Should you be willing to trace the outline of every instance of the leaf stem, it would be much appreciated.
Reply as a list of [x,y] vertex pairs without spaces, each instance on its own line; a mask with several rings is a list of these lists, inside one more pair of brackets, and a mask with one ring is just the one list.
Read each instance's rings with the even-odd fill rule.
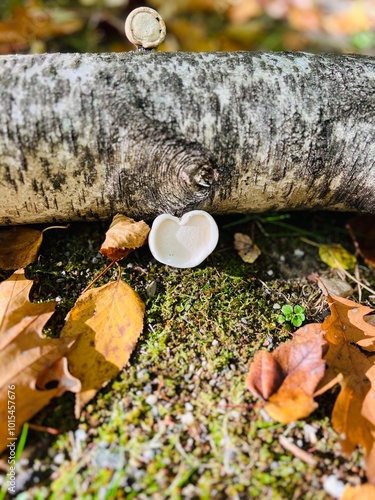
[[339,373],[338,375],[323,386],[319,388],[315,392],[313,395],[314,398],[321,395],[332,388],[333,387],[337,384],[341,382],[343,380],[343,376],[342,373]]
[[105,269],[98,274],[86,288],[82,291],[81,295],[82,295],[90,289],[106,272],[115,264],[119,265],[117,263],[119,259],[114,259],[107,265]]
[[310,245],[315,247],[320,248],[322,245],[315,242],[304,237],[300,237],[300,240]]
[[117,283],[118,282],[121,280],[121,267],[119,263],[118,264],[118,260],[115,261],[115,262],[118,269]]

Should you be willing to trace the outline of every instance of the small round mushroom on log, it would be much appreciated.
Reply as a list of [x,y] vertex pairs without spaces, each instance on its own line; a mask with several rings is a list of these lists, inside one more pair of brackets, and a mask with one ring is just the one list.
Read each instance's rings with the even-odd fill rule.
[[212,214],[257,212],[274,210],[327,209],[375,212],[375,59],[365,56],[330,54],[316,55],[304,53],[170,53],[138,51],[124,54],[68,54],[12,55],[0,57],[0,225],[109,218],[120,211],[134,218],[153,218],[165,211],[178,216],[191,209],[203,209]]

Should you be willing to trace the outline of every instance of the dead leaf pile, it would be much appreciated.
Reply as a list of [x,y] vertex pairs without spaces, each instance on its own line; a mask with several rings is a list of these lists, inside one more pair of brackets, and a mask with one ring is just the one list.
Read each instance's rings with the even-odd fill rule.
[[[126,365],[143,329],[144,304],[134,290],[121,279],[120,267],[117,281],[84,291],[66,318],[66,323],[58,339],[43,338],[42,329],[54,312],[56,302],[32,303],[28,298],[33,282],[25,278],[23,269],[16,270],[12,276],[0,284],[0,451],[6,447],[8,434],[7,421],[9,399],[15,393],[17,420],[11,437],[16,437],[24,424],[53,398],[68,390],[76,393],[76,417],[78,417],[84,405]],[[0,266],[4,269],[22,268],[35,261],[42,241],[42,232],[34,229],[20,227],[0,230]],[[137,223],[127,217],[116,215],[100,251],[113,260],[106,269],[145,243],[150,228],[143,222]]]
[[292,340],[280,345],[274,352],[262,351],[254,356],[246,381],[246,387],[256,396],[265,400],[265,409],[270,416],[280,422],[287,423],[309,416],[317,406],[316,397],[339,383],[341,390],[336,400],[332,414],[332,424],[336,432],[342,436],[342,450],[349,455],[359,444],[365,449],[367,465],[367,476],[371,484],[375,483],[375,327],[371,322],[372,309],[344,298],[327,294],[327,300],[332,314],[321,324],[312,324],[304,326],[295,332]]

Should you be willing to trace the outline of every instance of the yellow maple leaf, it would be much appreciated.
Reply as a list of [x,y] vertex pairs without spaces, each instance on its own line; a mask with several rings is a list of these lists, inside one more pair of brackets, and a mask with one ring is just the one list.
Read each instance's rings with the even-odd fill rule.
[[66,323],[61,333],[62,338],[74,337],[79,333],[79,337],[67,356],[71,373],[81,381],[82,387],[81,391],[76,397],[76,416],[78,416],[84,405],[123,368],[128,361],[143,328],[143,319],[145,307],[138,295],[130,286],[120,280],[100,287],[89,290],[80,297],[73,308],[68,314]]

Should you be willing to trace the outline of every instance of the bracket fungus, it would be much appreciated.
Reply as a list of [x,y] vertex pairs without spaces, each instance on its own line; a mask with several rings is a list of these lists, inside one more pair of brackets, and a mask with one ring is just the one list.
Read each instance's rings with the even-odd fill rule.
[[199,210],[194,210],[184,214],[181,219],[169,214],[165,214],[159,215],[154,221],[149,236],[149,245],[151,252],[155,259],[164,264],[179,268],[189,268],[197,266],[211,254],[217,245],[219,234],[218,227],[213,217],[205,211]]

